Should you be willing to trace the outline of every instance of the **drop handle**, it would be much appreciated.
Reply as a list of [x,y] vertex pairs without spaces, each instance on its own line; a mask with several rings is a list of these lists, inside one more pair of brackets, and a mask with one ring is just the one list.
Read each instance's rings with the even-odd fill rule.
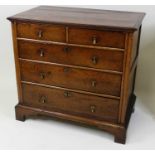
[[97,83],[98,82],[94,80],[94,81],[91,82],[92,87],[96,87]]
[[40,57],[44,57],[45,53],[46,52],[42,49],[40,49],[39,52]]
[[95,56],[93,56],[92,59],[91,59],[93,64],[96,65],[98,62],[98,58]]
[[95,113],[96,109],[96,106],[92,106],[94,105],[90,106],[90,109],[92,113]]
[[46,72],[46,73],[44,72],[40,72],[39,75],[42,80],[46,78],[47,76],[51,75],[51,72]]
[[38,34],[38,38],[42,38],[43,36],[43,31],[41,30],[39,30],[37,36]]
[[40,78],[43,79],[47,78],[46,77],[46,74],[41,72],[40,74]]
[[92,40],[93,45],[96,45],[97,43],[97,38],[98,37],[94,36],[93,35]]
[[39,101],[39,102],[43,104],[46,103],[46,99],[47,100],[45,96],[42,96]]

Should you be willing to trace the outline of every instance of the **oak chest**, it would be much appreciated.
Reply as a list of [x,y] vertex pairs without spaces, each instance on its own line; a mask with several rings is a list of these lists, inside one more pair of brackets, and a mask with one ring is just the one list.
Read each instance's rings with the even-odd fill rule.
[[12,23],[12,27],[14,47],[19,102],[16,108],[16,119],[22,121],[31,116],[37,116],[42,115],[55,117],[61,119],[97,127],[105,131],[109,132],[115,136],[115,142],[125,143],[127,126],[132,112],[136,97],[134,94],[134,89],[140,38],[141,24],[145,13],[109,11],[90,9],[66,8],[47,6],[41,6],[8,18]]

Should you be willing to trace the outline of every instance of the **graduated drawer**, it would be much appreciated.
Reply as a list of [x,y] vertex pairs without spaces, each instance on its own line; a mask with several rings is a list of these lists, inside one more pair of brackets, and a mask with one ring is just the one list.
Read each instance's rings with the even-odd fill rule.
[[53,25],[43,24],[24,23],[17,23],[17,37],[22,38],[35,39],[39,40],[43,40],[59,42],[65,42],[66,40],[66,31],[64,26]]
[[58,111],[75,115],[79,115],[81,117],[88,117],[94,119],[106,120],[114,122],[118,121],[117,120],[118,114],[119,100],[110,99],[96,96],[83,94],[72,92],[67,91],[67,90],[43,87],[39,86],[26,84],[22,84],[23,96],[23,104],[27,105],[28,106],[32,106],[38,108],[44,109],[50,111]]
[[121,79],[121,75],[113,74],[102,72],[94,71],[90,70],[80,69],[58,65],[52,65],[40,63],[38,63],[20,60],[21,70],[21,76],[23,81],[27,81],[44,84],[51,85],[68,88],[73,89],[81,90],[95,93],[112,95],[116,96],[120,96]]
[[125,34],[123,32],[109,31],[90,30],[86,29],[74,28],[69,28],[69,43],[76,44],[88,45],[97,46],[111,47],[115,48],[119,48],[124,49],[125,47]]
[[18,41],[19,56],[22,58],[27,59],[43,61],[51,62],[56,63],[72,65],[88,67],[99,69],[107,70],[122,71],[123,61],[123,52],[121,51],[117,51],[101,49],[83,48],[70,46],[47,44],[38,43],[23,41]]

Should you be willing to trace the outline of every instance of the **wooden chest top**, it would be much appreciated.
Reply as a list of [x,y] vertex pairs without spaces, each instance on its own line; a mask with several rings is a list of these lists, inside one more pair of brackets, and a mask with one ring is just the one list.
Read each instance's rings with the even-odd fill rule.
[[145,15],[144,13],[115,11],[105,10],[88,9],[76,8],[52,7],[54,6],[40,6],[38,7],[37,7],[27,11],[8,18],[10,20],[18,20],[26,22],[31,21],[48,23],[67,24],[74,26],[78,25],[79,26],[80,25],[84,27],[88,27],[104,29],[113,29],[129,31],[133,31],[137,30],[140,26],[143,19]]

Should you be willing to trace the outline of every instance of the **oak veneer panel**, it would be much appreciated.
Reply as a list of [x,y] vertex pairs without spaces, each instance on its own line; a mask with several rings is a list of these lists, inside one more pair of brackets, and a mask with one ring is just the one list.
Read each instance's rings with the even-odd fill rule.
[[[91,45],[97,46],[112,47],[117,48],[124,49],[125,45],[125,33],[121,32],[109,31],[104,31],[90,30],[74,28],[69,28],[68,32],[69,40],[68,42],[71,43],[76,44],[80,44]],[[95,45],[93,44],[93,40],[95,39]]]
[[34,42],[20,40],[19,42],[18,40],[19,57],[25,59],[42,61],[47,62],[51,62],[61,64],[66,64],[70,65],[87,67],[105,70],[109,70],[118,71],[122,72],[123,66],[123,60],[124,52],[122,51],[118,51],[102,49],[84,48],[70,46],[64,45],[46,44]]
[[39,83],[67,88],[74,89],[82,90],[95,93],[102,94],[117,96],[119,97],[120,95],[121,81],[121,75],[105,73],[100,72],[96,71],[85,70],[72,68],[73,67],[66,67],[55,65],[51,65],[26,61],[21,60],[20,62],[21,72],[21,79],[24,81]]
[[138,45],[140,41],[141,27],[140,29],[134,32],[133,37],[133,44],[132,48],[131,61],[131,68],[134,62],[138,56],[139,48],[138,50],[139,46],[140,45]]
[[[65,90],[54,89],[37,86],[28,85],[23,83],[22,87],[23,91],[23,97],[24,105],[28,105],[36,108],[41,107],[44,109],[49,110],[60,111],[62,110],[63,112],[90,118],[102,120],[108,120],[114,122],[118,121],[117,120],[118,114],[119,100],[111,99],[89,95],[88,95],[72,92]],[[69,95],[65,97],[65,93],[69,93]]]
[[17,37],[22,38],[36,39],[41,40],[46,40],[58,42],[66,42],[66,30],[64,26],[51,25],[47,24],[40,24],[24,23],[18,23],[17,26]]

